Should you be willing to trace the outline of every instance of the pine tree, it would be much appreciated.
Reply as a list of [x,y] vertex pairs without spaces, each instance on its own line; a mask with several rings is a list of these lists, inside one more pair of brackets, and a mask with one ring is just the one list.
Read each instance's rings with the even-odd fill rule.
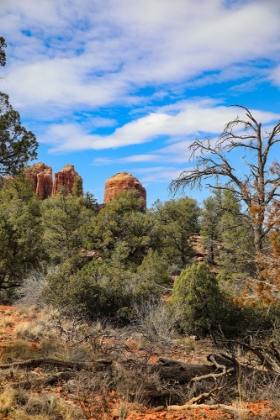
[[214,265],[217,261],[218,250],[221,244],[221,228],[220,224],[222,216],[222,195],[220,190],[216,190],[218,191],[213,191],[213,195],[207,198],[203,201],[203,205],[201,213],[201,218],[200,222],[201,226],[200,233],[202,238],[201,243],[203,247],[207,253],[207,259],[210,264]]
[[187,197],[177,200],[172,200],[162,203],[158,200],[154,205],[154,212],[160,228],[162,237],[162,251],[166,260],[183,268],[190,262],[194,254],[191,240],[191,236],[199,232],[199,218],[200,210],[195,200]]

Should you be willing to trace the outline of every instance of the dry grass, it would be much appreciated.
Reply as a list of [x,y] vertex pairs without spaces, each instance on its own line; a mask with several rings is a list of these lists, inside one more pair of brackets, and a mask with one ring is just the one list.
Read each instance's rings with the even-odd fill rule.
[[34,350],[30,347],[28,343],[22,340],[18,340],[13,342],[2,351],[1,358],[1,362],[3,363],[7,363],[11,361],[18,360],[25,360],[34,357]]
[[[137,324],[124,328],[114,328],[101,322],[90,323],[74,318],[61,317],[60,312],[34,306],[32,310],[18,308],[16,316],[19,321],[14,330],[17,338],[11,345],[2,350],[1,359],[2,363],[8,363],[12,361],[41,358],[51,358],[62,361],[90,362],[100,358],[109,358],[113,360],[114,376],[110,376],[109,370],[100,372],[72,371],[71,378],[47,387],[42,386],[38,393],[37,385],[40,380],[52,376],[56,370],[46,366],[37,370],[13,370],[1,372],[0,381],[5,387],[0,394],[0,413],[14,420],[69,420],[94,418],[98,420],[115,417],[123,420],[128,416],[132,402],[139,405],[154,404],[146,390],[164,391],[168,390],[177,399],[175,403],[182,403],[201,392],[199,383],[196,388],[187,384],[183,387],[177,383],[164,383],[158,374],[142,370],[143,365],[149,360],[149,356],[156,353],[164,357],[184,360],[196,351],[200,358],[203,346],[206,356],[209,349],[202,340],[196,342],[194,338],[178,336],[172,332],[172,323],[166,325],[166,330],[163,324],[166,315],[160,307],[155,309],[156,317],[153,321],[146,311],[141,319],[140,332]],[[234,388],[222,391],[226,399],[231,400],[236,407],[236,420],[247,420],[242,409],[242,402],[260,399],[274,401],[274,406],[280,408],[279,381],[267,383],[260,383],[258,378],[245,376],[240,379],[239,394]],[[118,398],[112,408],[109,397],[111,389],[117,392]],[[54,396],[57,386],[63,390],[61,397]],[[10,313],[3,325],[14,321]],[[156,327],[156,340],[152,341],[152,329]],[[157,405],[169,404],[165,396]],[[72,405],[65,402],[63,397],[72,401]],[[142,334],[146,325],[148,333]],[[24,383],[22,390],[18,385]],[[160,314],[164,315],[164,319],[160,319]],[[170,327],[172,334],[168,337]],[[27,392],[24,386],[29,387]]]
[[0,395],[0,412],[1,414],[14,420],[48,420],[53,419],[70,420],[81,419],[81,414],[80,410],[74,408],[62,400],[54,396],[50,396],[44,393],[37,395],[31,394],[21,389],[17,390],[7,386],[4,391]]
[[5,317],[1,318],[0,323],[0,327],[4,328],[11,327],[12,327],[14,323],[13,318],[13,317],[9,315],[7,316],[3,316]]

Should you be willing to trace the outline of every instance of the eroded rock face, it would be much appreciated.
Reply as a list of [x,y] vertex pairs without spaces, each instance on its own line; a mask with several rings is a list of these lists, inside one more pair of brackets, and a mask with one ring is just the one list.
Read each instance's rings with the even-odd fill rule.
[[137,190],[140,194],[144,200],[144,205],[146,209],[146,191],[138,179],[131,174],[126,172],[122,172],[113,176],[107,180],[105,185],[104,202],[105,204],[109,202],[113,199],[120,193],[126,190]]
[[54,179],[53,184],[52,191],[51,195],[54,196],[61,187],[65,187],[66,191],[69,193],[71,193],[76,179],[82,180],[81,179],[80,175],[76,172],[73,165],[68,164],[64,166],[62,170],[54,174]]
[[35,164],[31,166],[26,169],[26,176],[34,182],[34,190],[41,199],[45,199],[56,194],[58,190],[61,186],[65,187],[67,193],[71,193],[74,183],[77,178],[82,182],[80,175],[76,172],[73,165],[67,165],[59,172],[55,173],[55,178],[53,182],[52,175],[52,168],[41,162]]
[[45,199],[52,195],[52,190],[53,185],[52,176],[52,168],[48,166],[41,162],[40,162],[31,166],[26,170],[26,174],[28,178],[33,180],[34,184],[34,190],[39,197]]

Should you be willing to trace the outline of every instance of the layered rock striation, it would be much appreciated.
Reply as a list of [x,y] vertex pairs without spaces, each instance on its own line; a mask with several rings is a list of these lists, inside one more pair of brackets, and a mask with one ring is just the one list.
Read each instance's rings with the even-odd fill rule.
[[29,179],[33,180],[34,190],[41,199],[45,199],[52,195],[52,190],[53,185],[52,176],[52,168],[44,164],[45,163],[40,162],[33,165],[26,169],[26,175]]
[[55,196],[59,189],[64,188],[69,193],[71,193],[75,182],[76,180],[80,180],[81,182],[81,178],[80,176],[75,170],[73,165],[68,164],[64,166],[62,170],[54,174],[54,180],[52,190],[52,196]]
[[68,165],[64,166],[62,170],[54,174],[54,182],[52,176],[52,168],[41,162],[33,165],[26,169],[26,176],[34,182],[34,190],[41,199],[45,199],[51,196],[55,196],[60,188],[64,188],[67,193],[71,193],[75,182],[78,179],[82,184],[82,180],[80,176],[75,170],[73,165]]
[[137,190],[142,198],[144,199],[144,206],[146,209],[146,191],[138,179],[131,174],[126,172],[118,173],[107,180],[105,184],[104,202],[105,204],[109,202],[115,198],[118,194],[126,190]]
[[[40,162],[31,166],[26,169],[26,176],[33,181],[34,190],[41,199],[45,199],[51,196],[55,196],[59,190],[63,189],[67,193],[72,193],[75,182],[77,182],[81,193],[82,195],[82,178],[75,170],[72,164],[65,165],[62,170],[55,173],[53,181],[52,174],[52,168]],[[124,172],[116,174],[107,180],[105,184],[104,204],[98,206],[101,208],[116,197],[120,193],[127,190],[137,190],[144,201],[144,208],[146,208],[146,191],[138,179],[131,174]]]

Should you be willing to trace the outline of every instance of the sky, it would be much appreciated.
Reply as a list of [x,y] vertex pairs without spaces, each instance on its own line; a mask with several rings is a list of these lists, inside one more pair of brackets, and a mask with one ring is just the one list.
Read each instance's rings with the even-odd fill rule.
[[[183,170],[193,167],[188,146],[197,138],[209,136],[214,139],[222,132],[226,123],[240,114],[240,110],[230,105],[238,104],[248,107],[257,118],[269,127],[280,119],[280,0],[58,0],[0,0],[0,35],[6,38],[7,65],[0,69],[0,90],[9,94],[11,104],[20,113],[23,125],[35,134],[39,143],[37,161],[52,166],[55,173],[67,164],[74,164],[76,171],[82,176],[85,190],[94,194],[99,203],[103,202],[104,186],[107,179],[118,172],[126,171],[137,177],[146,189],[149,207],[158,199],[163,201],[171,199],[168,188],[170,182],[178,177]],[[185,194],[201,202],[211,192],[204,190],[186,190]],[[240,163],[238,157],[234,156],[237,171]],[[275,149],[275,157],[280,150]]]

